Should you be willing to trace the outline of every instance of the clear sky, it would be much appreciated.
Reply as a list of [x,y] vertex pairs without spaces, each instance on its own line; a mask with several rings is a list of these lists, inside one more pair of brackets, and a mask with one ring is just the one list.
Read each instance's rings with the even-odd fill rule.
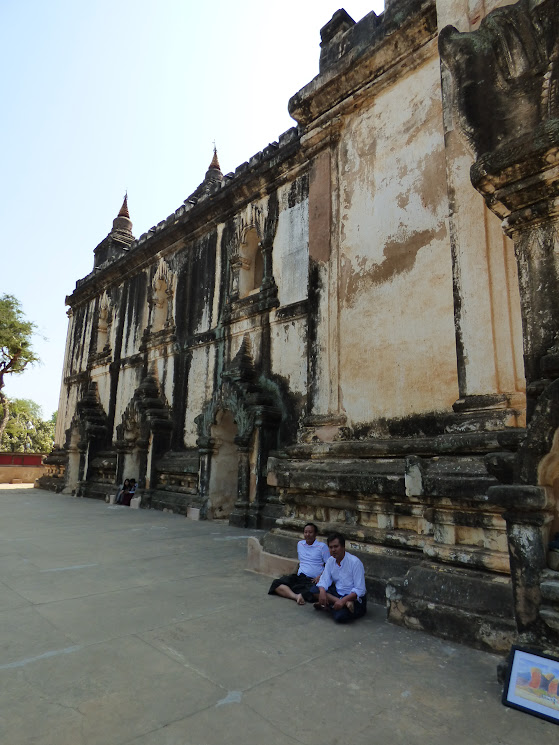
[[341,6],[357,21],[371,11],[382,13],[384,0],[283,0],[279,2],[256,0],[93,0],[1,0],[0,5],[0,79],[2,163],[0,186],[0,294],[11,293],[19,299],[28,318],[39,326],[34,345],[43,363],[7,381],[5,391],[10,398],[31,398],[41,405],[45,419],[57,410],[67,326],[65,298],[93,267],[93,249],[109,232],[126,190],[134,235],[138,237],[175,210],[202,181],[211,159],[214,139],[223,173],[230,172],[295,124],[286,111],[289,98],[318,74],[320,29]]

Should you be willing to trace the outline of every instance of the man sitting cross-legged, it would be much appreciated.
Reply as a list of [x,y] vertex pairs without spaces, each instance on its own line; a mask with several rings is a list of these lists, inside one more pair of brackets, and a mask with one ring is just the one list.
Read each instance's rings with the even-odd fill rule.
[[298,573],[284,576],[274,580],[269,590],[270,595],[276,594],[296,601],[298,605],[304,605],[306,600],[312,601],[315,597],[308,591],[319,579],[326,561],[330,558],[329,550],[325,544],[316,540],[318,529],[314,523],[307,523],[303,530],[304,540],[298,541],[297,548],[299,563]]
[[317,610],[327,610],[331,612],[335,622],[344,623],[362,617],[366,612],[366,589],[363,563],[355,556],[345,551],[345,537],[340,533],[334,533],[328,537],[327,541],[331,556],[326,563],[325,568],[320,579],[312,590],[315,600],[318,599],[314,606]]

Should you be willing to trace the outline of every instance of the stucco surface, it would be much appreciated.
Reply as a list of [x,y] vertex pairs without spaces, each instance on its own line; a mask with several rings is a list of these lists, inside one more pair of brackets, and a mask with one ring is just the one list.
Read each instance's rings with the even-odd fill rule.
[[446,218],[448,209],[441,124],[440,73],[436,57],[405,77],[397,88],[382,92],[369,107],[350,118],[342,134],[340,172],[341,188],[340,291],[340,373],[343,407],[352,421],[368,421],[387,416],[404,416],[422,411],[448,408],[458,396],[456,377],[450,252]]

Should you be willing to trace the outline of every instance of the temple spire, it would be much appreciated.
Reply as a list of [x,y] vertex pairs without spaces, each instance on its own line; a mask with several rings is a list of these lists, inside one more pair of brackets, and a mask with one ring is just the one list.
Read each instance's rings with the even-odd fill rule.
[[127,199],[127,193],[126,191],[122,205],[119,212],[117,216],[113,221],[113,231],[117,231],[124,232],[132,234],[132,225],[128,208]]
[[107,263],[122,257],[126,253],[135,240],[132,231],[132,222],[130,218],[127,201],[127,193],[126,191],[122,205],[117,216],[113,221],[113,225],[111,230],[106,237],[94,250],[94,269],[98,269]]
[[119,217],[125,217],[129,219],[130,219],[130,216],[127,203],[127,191],[126,191],[123,202],[122,206],[118,214]]
[[217,154],[217,150],[214,141],[214,148],[213,157],[208,170],[212,169],[217,170],[221,172],[221,170]]

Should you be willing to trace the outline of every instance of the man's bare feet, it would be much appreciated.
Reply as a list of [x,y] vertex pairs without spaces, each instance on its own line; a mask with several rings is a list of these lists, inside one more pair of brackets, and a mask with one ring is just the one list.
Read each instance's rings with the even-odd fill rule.
[[319,602],[314,602],[313,606],[315,610],[320,611],[330,610],[329,606],[328,605],[324,605]]
[[350,613],[354,614],[354,601],[352,600],[350,600],[346,602],[346,607]]
[[304,605],[305,603],[305,601],[302,595],[303,594],[298,594],[296,598],[296,601],[297,605]]

